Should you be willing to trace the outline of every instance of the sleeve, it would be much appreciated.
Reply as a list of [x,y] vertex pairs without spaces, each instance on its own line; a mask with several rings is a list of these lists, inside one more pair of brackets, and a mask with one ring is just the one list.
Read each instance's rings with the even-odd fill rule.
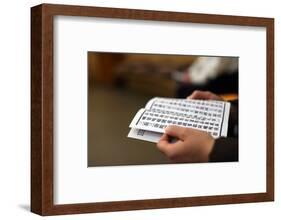
[[229,119],[228,126],[228,137],[234,137],[238,138],[238,100],[234,100],[236,101],[232,101],[231,104]]
[[210,154],[209,159],[210,162],[233,162],[238,161],[238,138],[220,138],[216,140],[212,151]]

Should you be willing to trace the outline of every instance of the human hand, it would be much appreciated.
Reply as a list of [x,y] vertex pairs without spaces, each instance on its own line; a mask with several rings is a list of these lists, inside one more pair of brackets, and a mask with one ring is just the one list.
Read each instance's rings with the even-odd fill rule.
[[[208,162],[210,154],[213,148],[215,139],[206,132],[197,130],[190,128],[183,127],[171,125],[166,128],[165,132],[157,144],[158,149],[166,155],[171,161],[176,162]],[[176,142],[172,143],[168,140],[172,137],[178,138]]]
[[207,91],[205,91],[195,90],[191,95],[186,98],[189,99],[197,99],[208,100],[212,100],[223,101],[223,99],[219,96],[211,92]]

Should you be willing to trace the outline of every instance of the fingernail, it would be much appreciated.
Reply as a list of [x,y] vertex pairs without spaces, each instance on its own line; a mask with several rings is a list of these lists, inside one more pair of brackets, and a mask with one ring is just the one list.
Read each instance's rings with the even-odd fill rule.
[[168,126],[165,128],[165,132],[170,130],[170,126]]

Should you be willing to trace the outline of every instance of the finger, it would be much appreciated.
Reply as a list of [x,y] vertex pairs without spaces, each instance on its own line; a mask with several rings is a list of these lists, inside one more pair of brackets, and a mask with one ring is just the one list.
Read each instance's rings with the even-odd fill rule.
[[168,148],[168,145],[170,145],[169,141],[169,137],[168,135],[164,133],[161,137],[157,144],[157,148],[162,152],[165,153],[167,148]]
[[164,133],[159,140],[160,141],[169,141],[169,136],[165,133]]
[[170,148],[170,147],[174,148],[177,142],[181,140],[174,141],[176,142],[171,142],[170,140],[170,136],[165,133],[164,133],[159,140],[157,144],[157,146],[161,148],[161,149],[166,148]]
[[165,133],[164,133],[159,140],[157,144],[157,146],[161,148],[161,149],[166,147],[167,146],[172,144],[171,142],[170,144],[170,139],[168,135]]
[[172,125],[168,126],[165,130],[165,134],[169,135],[170,136],[175,137],[181,140],[184,140],[186,136],[185,131],[187,130],[185,129],[187,128],[178,126]]
[[169,136],[167,134],[163,134],[161,138],[160,139],[157,144],[157,148],[166,155],[169,156],[174,152],[175,152],[177,148],[182,144],[180,143],[184,143],[180,140],[179,140],[173,143],[169,142]]
[[202,100],[210,99],[212,95],[212,93],[205,91],[196,90],[189,96],[187,97],[190,99],[204,99]]

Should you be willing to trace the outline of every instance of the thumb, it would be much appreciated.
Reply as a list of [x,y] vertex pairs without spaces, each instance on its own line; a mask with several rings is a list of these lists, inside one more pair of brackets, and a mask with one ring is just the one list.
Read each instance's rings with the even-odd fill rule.
[[173,125],[168,126],[165,130],[165,133],[170,136],[175,137],[181,140],[184,140],[186,136],[186,128],[184,127],[177,126]]

